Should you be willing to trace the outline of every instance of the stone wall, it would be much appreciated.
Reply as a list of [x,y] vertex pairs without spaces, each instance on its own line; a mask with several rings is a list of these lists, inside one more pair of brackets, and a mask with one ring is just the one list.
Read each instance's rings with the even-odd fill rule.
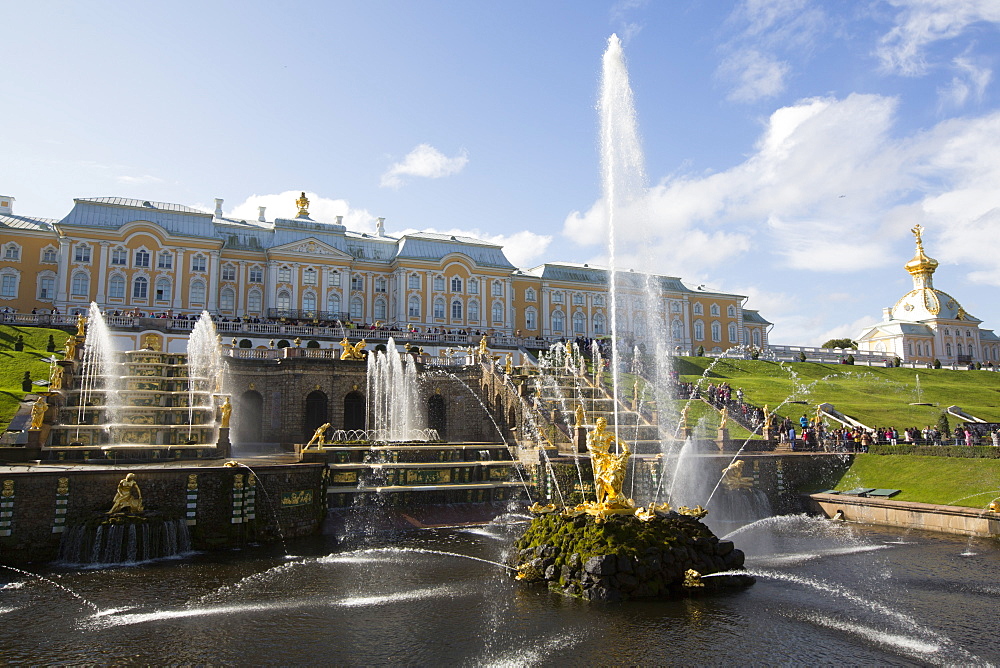
[[810,509],[829,518],[838,517],[843,520],[869,524],[899,527],[981,537],[997,537],[1000,533],[1000,518],[997,514],[971,508],[899,501],[888,499],[827,494],[813,494],[808,497]]
[[0,561],[9,564],[52,561],[58,556],[60,540],[67,527],[83,523],[110,509],[119,482],[127,472],[135,473],[135,480],[141,490],[146,512],[170,518],[184,518],[188,525],[194,549],[213,549],[238,547],[250,542],[272,542],[280,539],[314,534],[318,531],[326,512],[326,498],[322,465],[259,466],[254,480],[246,467],[188,467],[109,469],[88,470],[81,468],[55,472],[16,472],[0,477]]

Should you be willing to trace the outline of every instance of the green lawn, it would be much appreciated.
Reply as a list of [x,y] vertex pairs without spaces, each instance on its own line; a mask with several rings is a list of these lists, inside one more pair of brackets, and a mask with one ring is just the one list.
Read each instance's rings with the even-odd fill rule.
[[[957,405],[967,412],[990,422],[1000,422],[1000,373],[984,371],[965,371],[872,367],[811,363],[779,363],[759,360],[714,360],[710,358],[687,357],[678,359],[678,370],[683,381],[694,382],[707,373],[703,386],[728,382],[734,390],[742,387],[747,401],[759,406],[767,405],[784,417],[798,418],[802,413],[815,414],[816,404],[829,402],[840,411],[870,426],[920,427],[936,423],[941,411],[951,405]],[[918,400],[931,406],[912,406]]]
[[853,464],[833,489],[845,491],[859,487],[888,488],[902,490],[893,500],[961,506],[983,509],[994,499],[1000,496],[1000,460],[906,455],[884,455],[860,454],[855,456]]
[[[70,333],[61,330],[33,327],[19,327],[7,325],[0,325],[0,431],[5,430],[24,395],[21,384],[25,371],[29,372],[33,380],[48,379],[50,367],[43,359],[51,354],[46,349],[49,335],[52,335],[57,348],[57,356],[61,357],[61,349]],[[14,350],[14,344],[19,334],[24,336],[24,350],[19,352]]]

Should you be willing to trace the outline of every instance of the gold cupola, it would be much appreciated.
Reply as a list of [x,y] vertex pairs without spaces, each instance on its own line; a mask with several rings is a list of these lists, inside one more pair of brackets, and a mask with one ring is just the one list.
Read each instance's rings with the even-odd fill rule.
[[904,265],[905,270],[910,273],[913,279],[915,289],[928,288],[932,288],[932,276],[939,264],[935,259],[929,257],[925,254],[922,242],[922,237],[923,227],[918,224],[910,230],[914,234],[916,241],[916,252],[914,257]]

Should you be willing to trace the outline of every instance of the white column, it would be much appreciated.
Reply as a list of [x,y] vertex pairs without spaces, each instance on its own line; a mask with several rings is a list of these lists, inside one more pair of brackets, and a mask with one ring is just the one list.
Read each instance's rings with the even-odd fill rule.
[[541,322],[538,323],[540,335],[545,336],[550,335],[550,296],[547,283],[542,283],[539,290],[538,298],[540,302],[541,308],[540,314]]
[[217,310],[219,287],[220,271],[220,253],[217,249],[208,253],[209,262],[208,271],[208,285],[207,310],[211,313],[215,313]]
[[180,310],[187,309],[186,298],[189,287],[182,278],[187,275],[183,265],[185,252],[184,249],[177,249],[174,260],[173,271],[174,296],[173,301],[173,307],[176,316]]
[[247,282],[246,280],[247,274],[247,261],[239,261],[237,264],[236,284],[237,297],[236,312],[239,317],[245,315]]
[[106,241],[102,241],[98,243],[100,250],[100,260],[97,281],[97,291],[95,300],[100,306],[104,306],[106,301],[105,290],[107,277],[108,255],[108,248],[110,243]]
[[59,237],[59,257],[57,271],[57,294],[56,298],[57,306],[62,306],[62,313],[66,312],[65,308],[68,298],[69,283],[71,279],[71,274],[69,262],[70,242],[66,237]]
[[265,301],[263,308],[265,317],[269,316],[268,309],[276,307],[278,266],[278,263],[273,260],[268,260],[267,265],[267,272],[265,288]]

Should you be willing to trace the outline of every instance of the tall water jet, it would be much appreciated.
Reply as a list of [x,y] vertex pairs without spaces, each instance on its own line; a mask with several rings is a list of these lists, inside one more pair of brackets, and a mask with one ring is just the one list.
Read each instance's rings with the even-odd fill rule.
[[222,392],[222,358],[216,328],[208,311],[203,311],[189,336],[187,345],[189,437],[193,428],[195,403],[197,397],[206,395],[198,393],[209,393],[209,400],[212,393]]
[[385,351],[375,351],[368,356],[367,377],[367,390],[370,404],[368,429],[374,430],[375,440],[388,441],[427,440],[425,425],[421,412],[416,369],[416,364],[409,354],[401,354],[396,350],[394,338],[389,337]]
[[[78,398],[78,424],[90,423],[86,418],[88,409],[93,410],[98,402],[104,407],[103,424],[108,431],[110,440],[114,442],[116,435],[115,429],[122,421],[121,369],[114,347],[111,332],[97,304],[92,302],[89,309],[88,322],[82,357],[80,391]],[[79,440],[79,428],[75,436]]]
[[621,361],[620,338],[622,332],[619,321],[619,277],[616,268],[616,219],[622,210],[635,202],[644,191],[646,180],[631,87],[620,40],[614,33],[609,39],[603,58],[602,78],[599,108],[603,196],[607,210],[609,243],[608,247],[609,267],[608,276],[611,346],[612,388],[614,399],[614,429],[618,433],[620,388],[619,380]]

